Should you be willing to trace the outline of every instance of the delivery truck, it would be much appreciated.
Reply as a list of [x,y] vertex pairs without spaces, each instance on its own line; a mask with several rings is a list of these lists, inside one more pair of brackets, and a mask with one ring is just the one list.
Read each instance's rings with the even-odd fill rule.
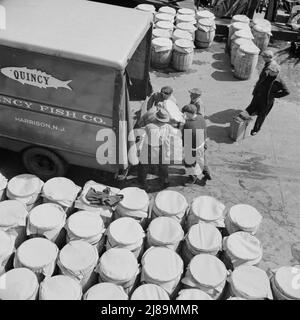
[[134,150],[134,138],[130,133],[134,124],[134,113],[139,105],[147,96],[149,80],[149,62],[153,14],[133,9],[81,0],[72,1],[68,0],[5,0],[0,3],[5,9],[5,28],[0,29],[0,147],[19,152],[27,171],[46,179],[55,176],[64,176],[69,164],[99,169],[116,175],[137,161]]

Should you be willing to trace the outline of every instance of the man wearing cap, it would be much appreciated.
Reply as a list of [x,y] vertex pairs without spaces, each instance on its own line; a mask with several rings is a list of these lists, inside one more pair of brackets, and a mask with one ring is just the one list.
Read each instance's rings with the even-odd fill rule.
[[203,103],[201,99],[202,92],[201,90],[197,88],[192,88],[194,89],[189,90],[190,96],[190,104],[192,104],[196,106],[197,108],[197,114],[199,114],[203,116],[204,118],[205,114],[205,108]]
[[154,106],[161,106],[164,101],[170,99],[174,101],[176,104],[176,100],[174,96],[173,95],[173,90],[172,88],[168,86],[163,86],[165,87],[162,87],[160,92],[156,92],[151,95],[147,103],[147,111],[153,107]]
[[197,114],[197,109],[195,105],[191,104],[184,106],[182,110],[184,112],[186,119],[183,129],[182,136],[183,134],[184,156],[184,161],[186,169],[186,172],[189,176],[189,182],[194,183],[197,181],[198,177],[202,172],[206,180],[211,180],[211,176],[208,167],[206,163],[205,152],[207,148],[206,140],[207,138],[206,128],[206,124],[205,120],[201,114]]

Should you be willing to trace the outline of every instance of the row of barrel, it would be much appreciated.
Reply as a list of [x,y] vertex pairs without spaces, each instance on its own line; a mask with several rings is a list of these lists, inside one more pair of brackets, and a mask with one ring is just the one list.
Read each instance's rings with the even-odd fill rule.
[[292,279],[300,270],[299,266],[287,266],[279,268],[272,276],[258,267],[263,253],[261,243],[255,236],[262,221],[262,215],[254,208],[243,203],[228,207],[213,197],[203,195],[195,198],[190,205],[182,193],[165,189],[152,198],[143,190],[135,187],[129,187],[121,190],[109,187],[110,196],[123,195],[122,200],[114,207],[91,204],[89,195],[91,190],[100,197],[107,196],[107,186],[89,180],[82,189],[69,179],[61,177],[51,179],[44,183],[36,176],[25,174],[14,177],[8,181],[3,176],[0,180],[2,199],[0,203],[0,299],[39,299],[43,300],[62,299],[91,299],[98,300],[123,299],[142,300],[153,299],[161,300],[176,299],[180,300],[251,299],[300,299],[299,288],[294,288]]
[[177,11],[173,8],[165,6],[159,8],[157,13],[154,6],[145,4],[141,4],[135,8],[139,10],[148,11],[153,13],[153,20],[154,24],[151,54],[151,63],[152,67],[160,69],[166,68],[171,64],[174,69],[180,71],[187,71],[191,66],[193,62],[194,51],[194,47],[201,48],[208,48],[214,39],[216,26],[214,21],[215,17],[214,14],[207,10],[203,10],[196,12],[192,9],[182,8]]
[[232,19],[229,29],[227,45],[227,50],[230,54],[230,62],[234,69],[234,76],[239,79],[245,80],[250,78],[257,65],[259,53],[267,49],[271,34],[271,23],[265,19],[253,19],[250,23],[250,19],[244,15],[235,15]]

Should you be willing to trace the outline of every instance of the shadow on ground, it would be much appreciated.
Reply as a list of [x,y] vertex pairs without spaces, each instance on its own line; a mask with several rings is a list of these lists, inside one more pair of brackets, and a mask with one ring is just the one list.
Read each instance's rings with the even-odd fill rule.
[[211,122],[219,124],[223,124],[230,123],[233,117],[240,113],[243,110],[233,109],[227,109],[213,114],[207,117],[207,119]]
[[220,143],[231,144],[235,142],[229,137],[230,130],[230,127],[228,126],[224,127],[213,125],[207,127],[207,135],[209,139],[216,142],[216,143]]

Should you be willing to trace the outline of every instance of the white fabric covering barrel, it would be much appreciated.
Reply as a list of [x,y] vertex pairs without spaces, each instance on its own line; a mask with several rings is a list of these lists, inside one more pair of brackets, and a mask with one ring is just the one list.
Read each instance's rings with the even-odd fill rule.
[[49,180],[44,184],[42,191],[42,195],[44,199],[44,202],[56,203],[62,206],[66,211],[68,215],[75,201],[77,196],[81,189],[81,188],[74,183],[74,182],[69,179],[62,177],[57,177]]
[[147,223],[148,215],[149,204],[150,200],[148,194],[142,189],[135,187],[128,187],[121,190],[119,193],[125,197],[119,203],[116,209],[115,214],[115,218],[126,217],[130,217],[136,219],[143,227]]
[[179,284],[183,270],[183,262],[180,256],[174,251],[168,248],[160,247],[150,247],[144,254],[142,258],[142,264],[141,283],[152,283],[160,286],[165,289],[171,298],[177,294]]
[[104,246],[105,240],[105,229],[103,221],[100,215],[95,212],[83,211],[78,211],[71,215],[68,219],[66,224],[67,236],[67,241],[82,240],[87,242],[96,247],[98,252],[102,252]]
[[179,39],[186,39],[192,41],[193,41],[193,37],[191,33],[190,32],[178,29],[175,29],[173,32],[172,38],[174,42]]
[[106,249],[115,248],[125,248],[133,252],[133,253],[138,260],[143,251],[143,247],[145,234],[143,229],[137,221],[132,218],[128,217],[123,217],[112,222],[107,230],[107,236]]
[[178,294],[178,298],[177,296],[176,300],[213,300],[212,297],[205,292],[199,289],[182,289]]
[[274,271],[271,279],[271,283],[274,299],[279,300],[300,300],[299,273],[300,275],[300,265],[296,265],[294,266],[283,266]]
[[184,237],[184,232],[179,222],[169,217],[158,217],[153,219],[148,227],[147,232],[147,248],[153,246],[157,246],[166,247],[170,249],[177,250],[180,244]]
[[37,177],[37,176],[29,174],[21,174],[10,179],[7,185],[7,189],[6,193],[8,199],[14,200],[18,200],[23,202],[27,207],[29,211],[39,199],[40,194],[42,188],[44,184],[42,180]]
[[229,234],[239,231],[243,231],[251,233],[253,236],[257,232],[262,221],[262,217],[260,213],[253,207],[249,205],[245,204],[238,204],[231,207],[226,215],[225,220],[225,225],[227,230]]
[[[151,44],[151,65],[155,68],[161,69],[166,68],[168,67],[172,57],[172,48],[173,44],[171,40],[167,38],[153,38]],[[171,31],[170,34],[171,36]]]
[[254,37],[254,40],[253,40],[256,46],[262,51],[266,50],[269,44],[270,38],[272,35],[271,31],[268,26],[265,26],[257,24],[255,25],[254,25],[252,29],[252,33]]
[[210,47],[214,39],[215,35],[216,26],[214,20],[206,19],[199,19],[197,23],[197,29],[195,35],[195,43],[197,48],[206,48]]
[[167,30],[156,28],[158,29],[153,29],[152,34],[152,38],[166,38],[170,39],[170,34],[169,30]]
[[187,8],[180,8],[177,12],[177,14],[184,15],[190,15],[195,16],[195,11],[191,9]]
[[9,271],[0,276],[0,300],[36,300],[38,295],[39,285],[37,278],[34,272],[27,268],[17,268]]
[[225,209],[225,205],[218,200],[213,197],[207,196],[200,196],[192,200],[191,207],[187,217],[187,230],[193,225],[199,222],[203,222],[210,223],[214,225],[219,228],[225,227],[224,221]]
[[49,277],[45,278],[40,284],[39,295],[39,300],[81,300],[82,296],[82,289],[78,281],[68,276],[62,275],[55,275],[57,276]]
[[254,36],[253,36],[252,32],[246,29],[241,29],[243,30],[239,30],[235,31],[231,37],[231,44],[232,44],[234,40],[238,38],[242,38],[250,40],[254,40]]
[[254,266],[240,266],[233,271],[227,281],[230,283],[230,293],[234,296],[243,298],[249,300],[260,300],[271,299],[273,298],[271,290],[270,283],[267,273],[265,271]]
[[6,200],[1,202],[0,203],[0,230],[4,231],[14,236],[16,240],[15,241],[15,247],[17,248],[20,244],[26,240],[26,220],[28,212],[24,204],[17,200]]
[[156,9],[155,10],[155,6],[148,4],[140,4],[136,6],[135,9],[148,12],[155,13]]
[[176,23],[190,23],[194,25],[196,22],[196,20],[194,16],[192,15],[177,14],[176,17]]
[[182,22],[183,23],[179,23],[176,25],[176,29],[189,32],[192,36],[193,40],[195,37],[195,30],[197,29],[194,24],[190,23],[186,23]]
[[245,15],[235,15],[232,17],[232,21],[233,23],[235,22],[239,22],[244,23],[248,25],[249,25],[250,21],[250,19]]
[[99,275],[98,282],[110,282],[123,287],[126,293],[130,295],[131,291],[134,290],[139,272],[139,268],[137,260],[133,253],[129,250],[124,248],[111,248],[105,252],[100,258],[97,266],[96,271]]
[[135,290],[132,294],[130,300],[170,300],[168,293],[161,287],[157,285],[149,283],[150,284],[144,284],[135,289]]
[[237,38],[233,40],[230,45],[231,47],[231,52],[230,56],[231,64],[233,65],[235,64],[236,54],[237,56],[237,51],[239,48],[241,46],[245,44],[254,45],[254,42],[252,40],[243,38]]
[[209,254],[199,254],[193,257],[187,269],[185,276],[182,280],[182,282],[186,288],[197,288],[205,292],[209,295],[215,300],[221,298],[226,282],[228,273],[226,268],[224,264],[221,260],[214,256]]
[[117,284],[106,282],[102,282],[104,283],[99,283],[90,288],[84,295],[83,299],[86,300],[128,300],[128,296],[125,292],[122,286],[116,285]]
[[263,251],[260,241],[254,236],[246,232],[242,231],[238,231],[228,236],[223,239],[224,261],[228,268],[233,269],[241,265],[257,265],[260,261],[262,259]]
[[209,11],[207,10],[201,10],[196,13],[196,17],[197,21],[201,20],[202,19],[206,19],[215,20],[215,15]]
[[152,212],[152,218],[161,216],[165,216],[170,217],[176,219],[179,223],[183,222],[184,217],[188,207],[187,199],[180,193],[176,191],[170,190],[163,190],[158,193],[155,198],[153,207]]
[[231,38],[234,33],[239,30],[246,30],[251,32],[250,26],[247,24],[240,22],[233,22],[229,27],[228,35],[228,39],[227,44],[229,49],[231,46]]
[[12,268],[12,261],[13,254],[15,250],[15,237],[12,235],[4,231],[0,230],[0,275]]
[[60,270],[60,274],[66,275],[71,277],[80,282],[82,289],[83,293],[93,285],[96,283],[97,277],[94,272],[98,259],[98,253],[96,248],[87,242],[80,240],[74,240],[76,241],[71,241],[67,244],[62,249],[59,254],[57,263]]
[[172,22],[168,21],[159,21],[155,23],[154,28],[162,29],[165,30],[169,31],[170,36],[171,36],[174,28],[174,24]]
[[61,249],[65,244],[65,232],[63,228],[65,226],[66,218],[66,214],[61,206],[56,204],[50,203],[45,203],[37,206],[31,210],[28,216],[27,231],[27,236],[39,236],[44,237],[53,242]]
[[0,172],[0,200],[1,202],[4,198],[5,196],[5,192],[7,185],[7,181],[8,181]]
[[54,243],[47,239],[41,238],[35,238],[24,241],[16,251],[14,262],[14,267],[17,268],[21,267],[25,267],[33,271],[37,276],[40,283],[45,277],[51,277],[55,270],[57,257],[58,253],[58,248]]
[[192,65],[193,61],[194,53],[194,44],[192,41],[185,39],[179,39],[174,42],[174,44],[172,58],[172,65],[175,70],[181,71],[185,71],[189,70]]
[[202,222],[199,222],[190,228],[184,242],[182,250],[182,257],[186,265],[189,263],[192,258],[198,254],[202,253],[206,253],[214,255],[218,255],[218,252],[222,250],[222,236],[220,232],[214,225]]
[[170,15],[171,14],[162,13],[158,12],[155,16],[155,22],[162,21],[167,21],[173,23],[174,21],[174,16]]
[[158,12],[163,13],[169,14],[173,16],[177,15],[176,14],[176,10],[174,8],[167,6],[163,6],[159,8]]

